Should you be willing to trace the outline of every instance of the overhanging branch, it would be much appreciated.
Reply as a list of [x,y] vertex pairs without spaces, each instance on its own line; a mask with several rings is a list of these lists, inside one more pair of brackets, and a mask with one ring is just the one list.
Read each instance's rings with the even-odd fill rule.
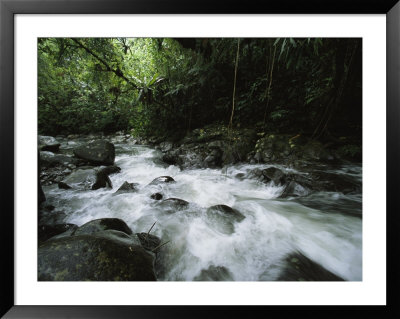
[[71,40],[75,42],[79,47],[83,49],[88,53],[94,57],[106,67],[106,70],[112,72],[119,77],[123,79],[131,85],[136,89],[138,89],[137,85],[125,76],[119,68],[115,69],[111,68],[109,64],[100,57],[94,52],[90,49],[84,45],[78,40],[74,38],[71,38]]

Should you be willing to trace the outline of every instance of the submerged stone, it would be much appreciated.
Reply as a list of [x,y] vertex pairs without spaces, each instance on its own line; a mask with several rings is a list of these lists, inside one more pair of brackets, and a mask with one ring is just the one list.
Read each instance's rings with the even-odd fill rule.
[[207,224],[213,229],[221,233],[228,235],[234,233],[235,229],[235,222],[240,222],[246,217],[238,211],[226,205],[216,205],[208,208],[206,212],[207,219],[206,220]]
[[237,210],[230,207],[226,205],[215,205],[213,206],[212,206],[207,209],[207,213],[209,214],[213,213],[226,216],[232,218],[236,221],[239,222],[246,218],[246,217]]
[[200,274],[193,278],[194,281],[233,281],[233,277],[229,270],[226,268],[227,267],[210,265],[207,269],[202,269],[200,273]]
[[290,254],[286,257],[284,261],[285,265],[284,269],[277,280],[280,281],[344,281],[344,279],[338,276],[326,269],[324,267],[310,259],[298,251]]

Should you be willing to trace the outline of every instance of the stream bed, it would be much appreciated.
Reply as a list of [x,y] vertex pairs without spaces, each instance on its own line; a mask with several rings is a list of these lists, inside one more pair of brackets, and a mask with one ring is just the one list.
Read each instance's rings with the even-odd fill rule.
[[[322,191],[312,193],[306,196],[279,198],[285,187],[247,177],[252,170],[268,168],[268,164],[239,164],[217,169],[184,169],[163,163],[160,151],[148,146],[117,142],[115,164],[121,168],[121,172],[110,176],[113,188],[89,189],[92,182],[89,168],[78,168],[67,179],[71,189],[59,189],[57,184],[42,186],[49,204],[57,208],[43,217],[45,221],[81,225],[94,219],[103,218],[121,218],[135,233],[146,232],[156,222],[150,233],[159,237],[162,242],[170,241],[160,249],[159,257],[164,267],[157,271],[157,280],[167,281],[220,280],[245,281],[278,281],[287,265],[287,256],[295,252],[300,253],[340,278],[350,281],[362,281],[362,192],[343,193]],[[317,167],[322,171],[345,176],[360,184],[362,180],[362,165],[348,164],[334,167],[324,166]],[[227,205],[240,212],[245,218],[239,221],[230,221],[218,215],[212,216],[207,213],[207,208],[214,205]],[[162,193],[163,199],[178,198],[190,203],[179,208],[150,198],[153,193]],[[80,139],[68,140],[64,139],[59,150],[65,154],[72,155],[72,149],[85,141]],[[125,181],[136,184],[137,192],[113,194]],[[171,176],[176,182],[156,185],[148,185],[158,176]],[[286,173],[308,174],[282,166],[273,165]],[[82,176],[87,176],[86,184],[81,182]],[[73,174],[80,182],[74,184]]]

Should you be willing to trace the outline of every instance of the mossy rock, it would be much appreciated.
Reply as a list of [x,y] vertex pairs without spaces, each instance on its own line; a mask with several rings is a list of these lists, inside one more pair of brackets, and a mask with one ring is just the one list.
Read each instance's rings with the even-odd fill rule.
[[46,242],[38,248],[38,281],[154,281],[156,278],[153,267],[154,261],[154,255],[146,251],[142,246],[131,244],[128,238],[124,240],[117,237],[110,238],[101,233],[97,235],[84,235],[68,237]]
[[87,235],[94,234],[100,231],[109,230],[114,230],[121,231],[131,236],[132,232],[128,225],[122,220],[117,218],[102,218],[100,219],[93,220],[79,227],[74,233],[74,235]]
[[96,165],[113,165],[115,158],[115,149],[114,144],[104,140],[98,140],[91,142],[74,149],[74,155],[79,158],[90,162]]

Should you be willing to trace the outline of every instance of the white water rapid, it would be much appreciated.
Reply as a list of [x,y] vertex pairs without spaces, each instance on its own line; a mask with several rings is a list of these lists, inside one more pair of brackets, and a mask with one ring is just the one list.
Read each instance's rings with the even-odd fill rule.
[[[362,241],[361,194],[344,195],[336,192],[318,192],[305,197],[278,199],[284,188],[263,183],[253,179],[239,179],[235,177],[238,173],[244,173],[257,167],[265,168],[270,165],[233,165],[224,170],[218,169],[197,169],[181,170],[175,166],[166,166],[159,160],[161,153],[149,147],[127,144],[116,144],[116,155],[115,164],[121,168],[121,173],[110,175],[114,189],[104,188],[97,190],[74,188],[67,190],[59,189],[56,184],[43,187],[48,202],[64,213],[63,222],[80,225],[97,218],[113,217],[123,219],[134,232],[147,232],[155,221],[156,224],[150,233],[160,237],[162,242],[171,241],[161,248],[165,270],[159,275],[158,280],[175,281],[187,281],[196,280],[202,271],[212,266],[226,268],[230,280],[241,281],[270,281],[278,278],[284,266],[284,258],[292,252],[298,251],[336,275],[346,280],[355,281],[362,280]],[[234,222],[234,233],[225,232],[225,220],[211,219],[206,213],[207,207],[223,203],[236,209],[246,217],[242,222]],[[190,202],[187,208],[172,212],[149,197],[156,192],[162,192],[164,199],[174,197]],[[352,165],[335,170],[336,174],[344,174],[361,181],[361,166]],[[112,194],[126,181],[139,184],[139,192],[116,195]],[[158,176],[171,176],[177,182],[156,186],[146,186]],[[288,171],[286,167],[278,166],[282,171]],[[69,151],[65,143],[64,152]],[[70,141],[70,147],[77,145]]]

